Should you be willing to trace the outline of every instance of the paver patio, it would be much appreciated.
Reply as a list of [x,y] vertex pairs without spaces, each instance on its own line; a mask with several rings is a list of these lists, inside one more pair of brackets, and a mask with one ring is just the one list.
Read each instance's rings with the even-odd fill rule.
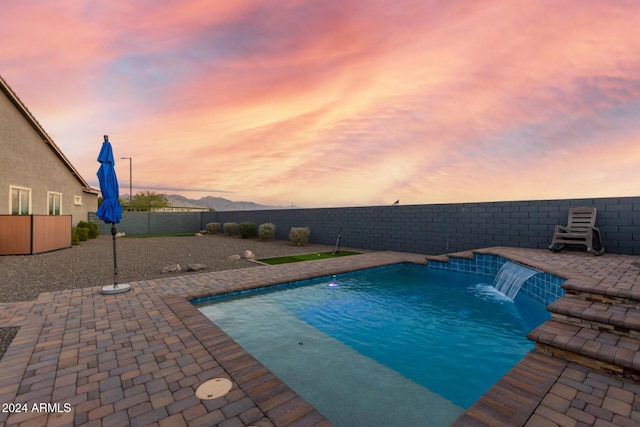
[[[99,287],[41,294],[36,301],[0,304],[0,327],[21,326],[19,331],[0,363],[0,404],[25,411],[9,413],[6,409],[0,412],[0,424],[22,426],[51,425],[126,426],[130,425],[187,426],[289,426],[332,425],[326,419],[200,313],[189,301],[194,298],[400,262],[425,263],[424,255],[390,252],[375,252],[343,258],[206,273],[132,283],[132,290],[125,294],[103,296]],[[461,425],[640,425],[640,386],[634,376],[635,361],[640,362],[640,350],[632,348],[632,339],[618,339],[615,345],[609,336],[596,336],[594,342],[632,351],[623,353],[631,366],[618,372],[586,365],[566,346],[562,349],[563,333],[548,327],[541,332],[535,332],[539,348],[530,353],[455,423]],[[638,257],[608,254],[600,257],[578,252],[553,253],[543,250],[490,248],[482,251],[520,260],[563,277],[572,277],[575,295],[596,289],[629,305],[630,298],[640,293],[640,269],[632,264]],[[216,377],[226,377],[234,383],[228,395],[212,400],[201,400],[194,395],[199,384]],[[563,316],[561,306],[553,316]]]

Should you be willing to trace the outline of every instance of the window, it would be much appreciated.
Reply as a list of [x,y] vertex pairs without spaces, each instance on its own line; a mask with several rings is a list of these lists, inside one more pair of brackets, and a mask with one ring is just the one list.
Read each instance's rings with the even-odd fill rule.
[[27,188],[20,187],[10,186],[10,211],[12,215],[29,215],[31,212],[31,189]]
[[48,199],[48,215],[61,215],[61,201],[62,195],[59,193],[49,192],[47,193]]
[[74,198],[74,205],[79,206],[83,205],[82,204],[82,197],[80,196],[75,195]]

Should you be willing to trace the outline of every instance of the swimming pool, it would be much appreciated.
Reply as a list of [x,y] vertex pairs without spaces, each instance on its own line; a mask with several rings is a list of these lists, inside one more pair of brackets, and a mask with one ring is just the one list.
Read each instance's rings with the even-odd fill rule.
[[312,280],[273,290],[220,299],[198,307],[201,311],[275,374],[337,425],[448,425],[526,354],[534,345],[525,338],[526,333],[550,317],[542,305],[521,294],[512,302],[501,296],[490,284],[491,278],[474,274],[433,270],[414,264],[400,264],[332,277]]

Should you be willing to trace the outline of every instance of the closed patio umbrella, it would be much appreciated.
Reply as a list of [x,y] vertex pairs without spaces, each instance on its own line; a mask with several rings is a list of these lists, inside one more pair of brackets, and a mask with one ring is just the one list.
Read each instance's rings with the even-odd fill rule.
[[119,202],[119,189],[116,175],[114,167],[115,163],[111,144],[108,139],[108,135],[104,135],[104,141],[97,160],[101,164],[97,173],[103,200],[101,205],[96,213],[97,216],[106,223],[111,225],[111,231],[113,242],[114,286],[105,286],[102,290],[102,294],[108,294],[121,293],[130,290],[130,286],[127,284],[119,286],[117,278],[118,271],[117,264],[116,239],[116,224],[120,223],[122,216],[122,208]]

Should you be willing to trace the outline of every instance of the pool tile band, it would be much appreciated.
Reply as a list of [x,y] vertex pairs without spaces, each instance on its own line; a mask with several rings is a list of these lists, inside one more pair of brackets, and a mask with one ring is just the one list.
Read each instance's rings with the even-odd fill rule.
[[[495,277],[502,266],[510,260],[501,256],[486,254],[474,254],[474,259],[466,258],[450,257],[448,261],[429,260],[427,264],[428,268],[484,275],[488,277]],[[520,290],[522,293],[547,306],[549,305],[564,295],[564,290],[561,285],[566,279],[544,272],[538,272],[526,281]]]
[[[427,264],[428,268],[483,275],[494,279],[500,269],[509,259],[500,256],[487,254],[474,254],[474,259],[466,258],[450,257],[448,262],[429,260]],[[566,279],[544,272],[538,272],[526,281],[523,285],[520,292],[547,306],[564,295],[562,284]],[[345,277],[363,272],[391,267],[387,265],[343,273],[265,286],[233,292],[213,295],[189,300],[192,304],[196,305],[224,298],[238,296],[256,292],[276,290],[285,287],[303,286],[317,280]],[[391,265],[413,264],[405,262]]]

